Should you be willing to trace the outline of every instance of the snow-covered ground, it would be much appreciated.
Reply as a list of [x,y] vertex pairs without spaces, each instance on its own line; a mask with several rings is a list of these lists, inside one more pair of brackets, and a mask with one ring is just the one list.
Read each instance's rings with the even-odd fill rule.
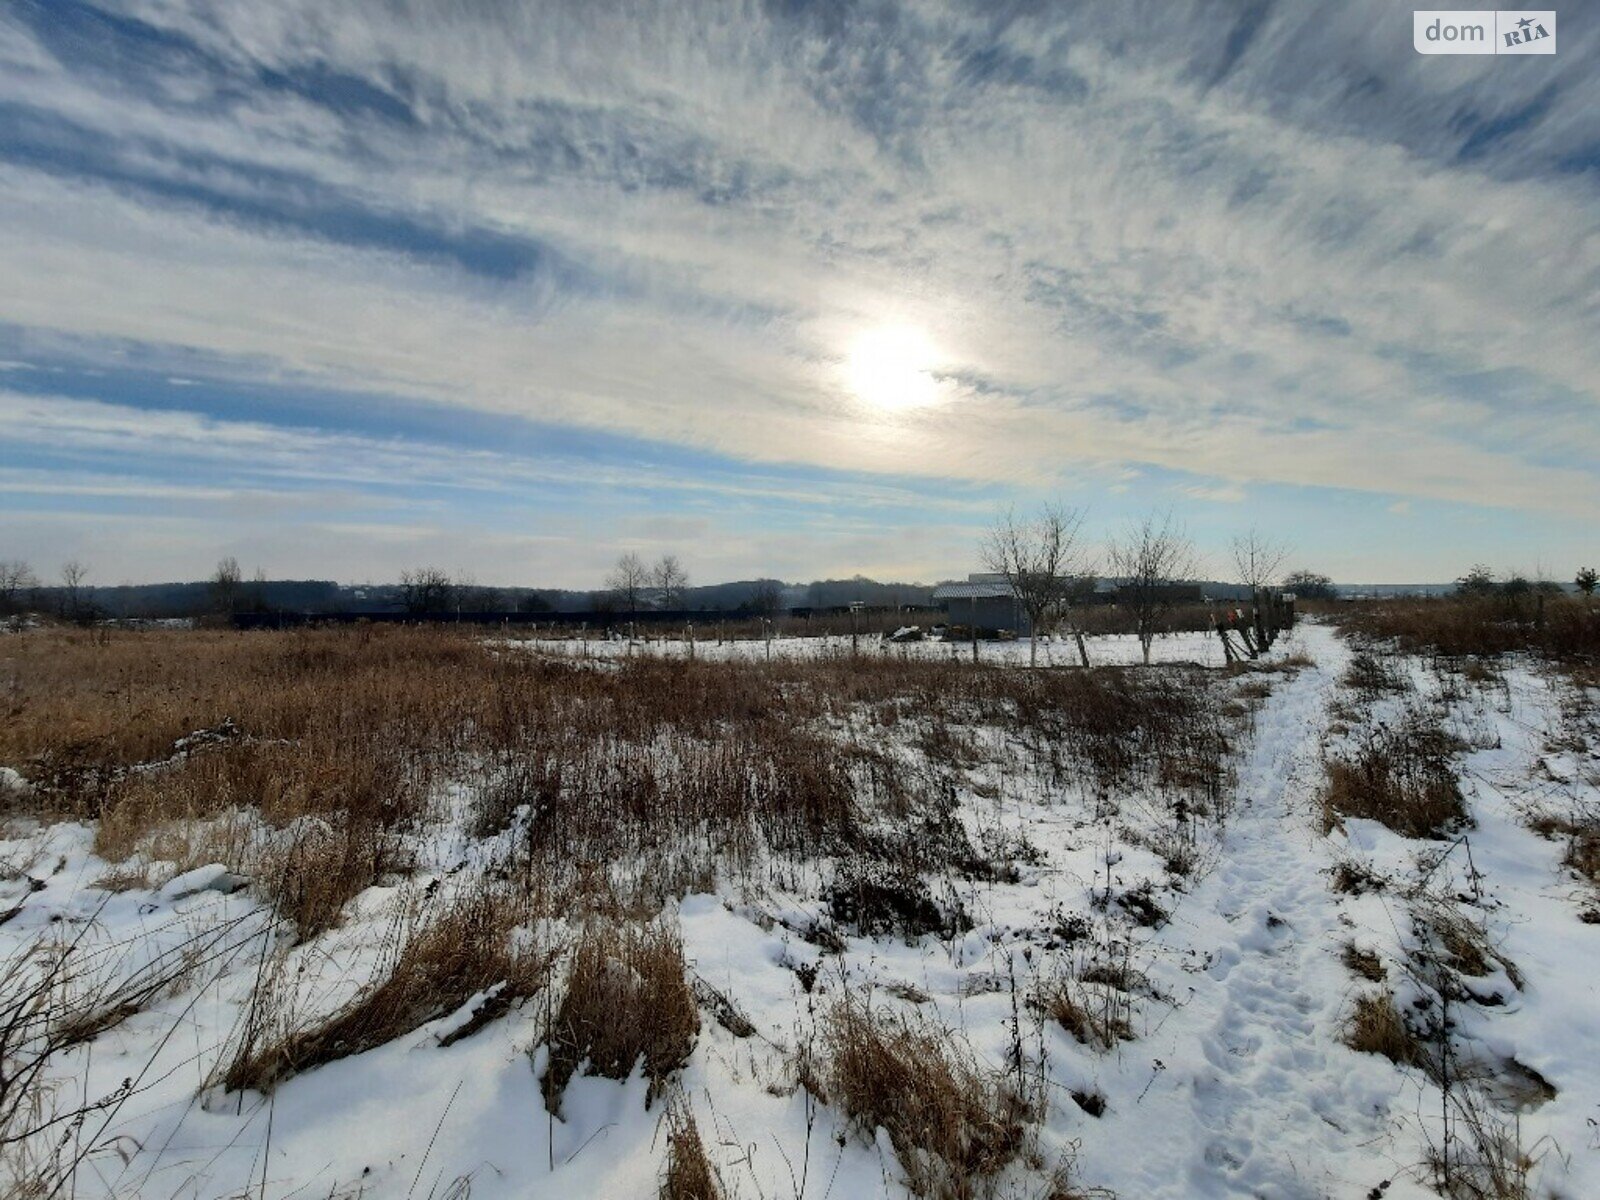
[[[533,636],[517,643],[543,652],[575,657],[613,658],[634,655],[724,661],[861,656],[885,658],[897,657],[973,661],[975,648],[970,640],[947,641],[931,636],[919,641],[891,641],[878,634],[846,636],[752,638],[719,640],[714,629],[701,629],[691,641],[684,631],[642,631],[634,639],[597,633],[588,638]],[[1203,631],[1158,635],[1152,643],[1152,663],[1192,663],[1219,667],[1225,665],[1225,653],[1217,635]],[[1096,635],[1086,638],[1091,666],[1141,664],[1142,647],[1134,634]],[[1029,637],[1006,641],[982,641],[977,644],[976,661],[997,665],[1028,665],[1032,651]],[[1080,658],[1076,642],[1066,637],[1041,637],[1035,657],[1039,666],[1079,666]]]
[[[952,1029],[983,1063],[1005,1071],[1016,1044],[1049,1098],[1032,1154],[997,1180],[999,1195],[1045,1196],[1047,1170],[1070,1160],[1076,1181],[1133,1200],[1435,1196],[1425,1162],[1439,1135],[1440,1091],[1425,1071],[1347,1048],[1343,1037],[1354,1000],[1375,990],[1342,961],[1347,943],[1372,952],[1397,984],[1416,939],[1411,912],[1433,896],[1457,905],[1516,969],[1520,984],[1457,1010],[1453,1044],[1461,1060],[1530,1069],[1555,1095],[1516,1093],[1519,1141],[1533,1159],[1534,1196],[1600,1197],[1600,1007],[1595,1004],[1600,927],[1579,920],[1593,898],[1561,862],[1562,846],[1527,829],[1529,813],[1600,804],[1596,751],[1559,740],[1563,686],[1525,663],[1473,685],[1408,659],[1412,684],[1469,746],[1456,760],[1474,825],[1460,842],[1407,840],[1368,820],[1325,834],[1318,806],[1325,758],[1400,701],[1360,701],[1341,680],[1352,651],[1329,627],[1303,625],[1275,654],[1304,664],[1232,681],[1253,686],[1227,816],[1203,838],[1192,874],[1174,875],[1148,846],[1157,824],[1133,795],[1110,807],[1071,792],[1050,793],[989,763],[975,766],[961,809],[968,827],[1024,835],[1038,853],[1015,882],[950,880],[974,926],[947,936],[849,938],[833,953],[802,937],[822,911],[814,889],[730,887],[681,899],[674,913],[692,972],[747,1016],[756,1033],[741,1038],[707,1015],[680,1086],[729,1194],[750,1197],[904,1196],[903,1175],[886,1133],[869,1136],[793,1082],[793,1056],[816,1039],[822,1011],[844,991]],[[182,982],[52,1064],[58,1101],[113,1099],[62,1134],[84,1150],[76,1196],[651,1196],[659,1186],[667,1146],[662,1104],[646,1107],[646,1080],[573,1079],[558,1120],[546,1112],[537,1082],[545,1059],[537,1000],[446,1047],[440,1036],[462,1024],[454,1014],[378,1048],[295,1075],[267,1098],[208,1087],[208,1072],[252,1011],[272,919],[250,891],[214,871],[187,875],[156,890],[102,891],[89,827],[64,823],[0,841],[0,958],[78,938],[112,978],[188,953],[196,962]],[[331,1011],[380,971],[395,906],[448,874],[462,839],[441,833],[422,877],[362,893],[339,927],[292,951],[285,970],[300,1015]],[[1101,951],[1127,959],[1132,1039],[1099,1051],[1029,1011],[1017,995]],[[537,650],[578,655],[687,654],[686,643],[533,642]],[[1161,638],[1157,659],[1221,664],[1215,637]],[[1335,891],[1331,875],[1341,861],[1392,881],[1383,890]],[[1104,900],[1145,886],[1164,918],[1140,921]],[[863,653],[970,654],[970,646],[862,642]],[[1136,641],[1095,638],[1095,663],[1138,661]],[[849,653],[848,639],[774,642],[772,653]],[[765,643],[696,644],[696,655],[765,656]],[[981,646],[991,661],[1027,662],[1027,642]],[[1076,662],[1075,646],[1042,645],[1041,661]]]

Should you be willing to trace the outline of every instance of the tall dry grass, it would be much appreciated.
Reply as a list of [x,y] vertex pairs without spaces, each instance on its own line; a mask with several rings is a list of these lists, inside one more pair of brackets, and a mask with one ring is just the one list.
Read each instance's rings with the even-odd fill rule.
[[590,1073],[614,1079],[625,1079],[640,1065],[648,1081],[647,1105],[662,1093],[670,1076],[687,1062],[700,1027],[699,1010],[687,978],[681,943],[675,930],[662,923],[640,926],[597,920],[589,922],[573,948],[559,1002],[554,1010],[547,1033],[549,1060],[541,1082],[547,1109],[559,1113],[562,1096],[571,1077],[585,1064]]
[[1340,606],[1334,615],[1343,628],[1370,638],[1396,641],[1403,650],[1415,653],[1436,653],[1451,657],[1490,656],[1522,651],[1538,654],[1557,662],[1577,666],[1600,664],[1600,604],[1587,598],[1529,593],[1480,597],[1402,598]]
[[508,888],[479,885],[467,891],[407,936],[386,973],[331,1016],[302,1028],[284,1030],[279,1023],[263,1019],[246,1024],[229,1060],[218,1069],[218,1080],[226,1090],[268,1091],[294,1074],[381,1046],[423,1025],[461,1010],[469,1001],[483,993],[481,1004],[442,1040],[448,1043],[472,1032],[535,993],[547,982],[554,955],[534,944],[528,925],[532,911],[526,895]]
[[1442,838],[1467,823],[1469,816],[1450,757],[1461,747],[1434,717],[1414,707],[1395,723],[1370,729],[1353,749],[1331,756],[1326,764],[1326,780],[1321,797],[1324,826],[1329,830],[1346,817],[1376,820],[1404,836],[1416,838]]
[[968,1200],[983,1193],[989,1182],[1023,1152],[1031,1113],[1029,1104],[1013,1090],[1008,1080],[977,1065],[943,1030],[873,1009],[863,1002],[846,996],[830,1010],[825,1030],[827,1098],[838,1104],[865,1131],[886,1130],[914,1194],[934,1200]]
[[[812,662],[716,663],[640,659],[599,665],[559,659],[440,627],[353,627],[282,632],[41,630],[0,643],[0,669],[10,679],[7,720],[0,723],[0,763],[17,767],[35,785],[26,804],[97,822],[97,849],[111,860],[216,854],[252,878],[307,937],[337,922],[346,901],[370,884],[408,867],[408,843],[441,813],[447,783],[464,784],[478,835],[505,834],[527,870],[574,885],[599,873],[629,874],[644,906],[778,859],[865,862],[870,874],[1002,876],[1007,866],[972,845],[955,814],[960,773],[988,753],[1041,779],[1050,790],[1074,788],[1103,800],[1140,788],[1166,798],[1178,824],[1221,808],[1229,777],[1229,725],[1211,675],[1189,668],[1010,671],[960,662],[825,656]],[[908,743],[921,751],[920,767],[886,748]],[[885,823],[916,835],[884,837]]]

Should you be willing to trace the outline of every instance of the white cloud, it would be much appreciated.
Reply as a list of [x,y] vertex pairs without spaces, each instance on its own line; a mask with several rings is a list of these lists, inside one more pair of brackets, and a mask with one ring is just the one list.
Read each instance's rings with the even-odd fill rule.
[[[890,30],[847,28],[837,40],[751,5],[735,20],[693,6],[420,8],[298,2],[246,8],[164,0],[125,8],[199,45],[238,80],[332,71],[409,106],[414,125],[261,87],[231,89],[226,107],[198,68],[128,81],[52,58],[16,20],[0,20],[0,94],[104,134],[134,170],[271,209],[305,183],[374,220],[536,239],[574,271],[490,281],[446,261],[324,239],[313,232],[154,198],[154,193],[15,165],[0,167],[0,319],[31,328],[222,354],[259,377],[288,376],[356,392],[372,407],[391,395],[701,447],[753,462],[791,462],[1045,489],[1077,471],[1143,463],[1213,478],[1190,495],[1237,503],[1253,484],[1295,482],[1536,511],[1586,512],[1598,505],[1600,228],[1591,178],[1547,166],[1582,149],[1594,89],[1591,34],[1575,32],[1549,77],[1545,116],[1462,162],[1448,132],[1522,113],[1541,93],[1504,64],[1419,62],[1381,5],[1271,12],[1221,85],[1226,23],[1164,8],[1163,19],[1051,10],[998,27],[987,12],[952,4],[904,9]],[[470,482],[502,469],[491,457],[420,465],[406,448],[183,421],[169,413],[149,436],[269,460],[283,473],[313,455],[318,476],[365,479],[413,468]],[[924,327],[941,353],[941,405],[894,421],[863,412],[839,386],[839,361],[862,328],[893,321]],[[84,408],[59,409],[55,425],[9,397],[0,419],[101,448],[135,437]],[[1014,64],[970,85],[972,47]],[[1488,391],[1488,376],[1520,379],[1514,402]],[[1389,93],[1386,104],[1353,94],[1364,77]]]

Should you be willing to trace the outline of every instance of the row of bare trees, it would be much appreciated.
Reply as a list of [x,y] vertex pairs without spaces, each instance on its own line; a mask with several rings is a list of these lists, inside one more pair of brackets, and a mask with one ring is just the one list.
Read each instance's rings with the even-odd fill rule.
[[[1036,635],[1055,627],[1073,635],[1083,666],[1089,666],[1087,647],[1080,627],[1072,619],[1075,604],[1087,596],[1101,570],[1101,561],[1083,537],[1084,509],[1045,503],[1034,517],[1019,519],[1013,509],[999,519],[984,540],[980,556],[987,570],[1006,579]],[[1104,565],[1117,586],[1117,603],[1131,615],[1145,664],[1149,664],[1153,642],[1170,610],[1187,596],[1183,584],[1199,575],[1200,560],[1188,535],[1169,512],[1152,514],[1132,523],[1103,548]],[[1255,598],[1272,586],[1289,555],[1288,547],[1253,530],[1234,539],[1231,546],[1235,577]],[[1030,666],[1037,663],[1037,637],[1030,640]]]
[[[44,586],[25,560],[0,560],[0,616],[14,616],[39,606],[37,592]],[[89,568],[78,560],[69,560],[60,567],[59,582],[54,594],[55,606],[59,615],[71,620],[85,620],[93,611],[93,591],[88,584]]]
[[470,575],[461,574],[453,576],[438,567],[421,567],[401,572],[400,600],[407,613],[491,612],[499,609],[506,600],[499,589],[478,585]]
[[675,554],[665,554],[653,565],[647,565],[636,552],[628,552],[621,555],[607,578],[606,585],[618,604],[627,612],[637,612],[648,603],[661,609],[674,609],[681,606],[690,579]]

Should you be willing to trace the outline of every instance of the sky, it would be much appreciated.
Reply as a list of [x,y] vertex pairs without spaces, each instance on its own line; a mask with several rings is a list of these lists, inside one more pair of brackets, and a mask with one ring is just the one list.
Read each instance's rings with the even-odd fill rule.
[[1290,564],[1356,582],[1450,580],[1475,562],[1563,580],[1600,557],[1600,3],[1560,9],[1555,56],[1419,56],[1412,47],[1412,9],[1392,3],[891,3],[362,0],[0,0],[0,558],[26,558],[44,578],[75,558],[98,584],[203,578],[224,555],[271,576],[383,582],[425,564],[493,585],[596,586],[619,553],[677,553],[693,579],[960,578],[996,515],[1053,500],[1084,508],[1096,544],[1145,514],[1171,512],[1221,578],[1230,537],[1251,527],[1294,548]]

